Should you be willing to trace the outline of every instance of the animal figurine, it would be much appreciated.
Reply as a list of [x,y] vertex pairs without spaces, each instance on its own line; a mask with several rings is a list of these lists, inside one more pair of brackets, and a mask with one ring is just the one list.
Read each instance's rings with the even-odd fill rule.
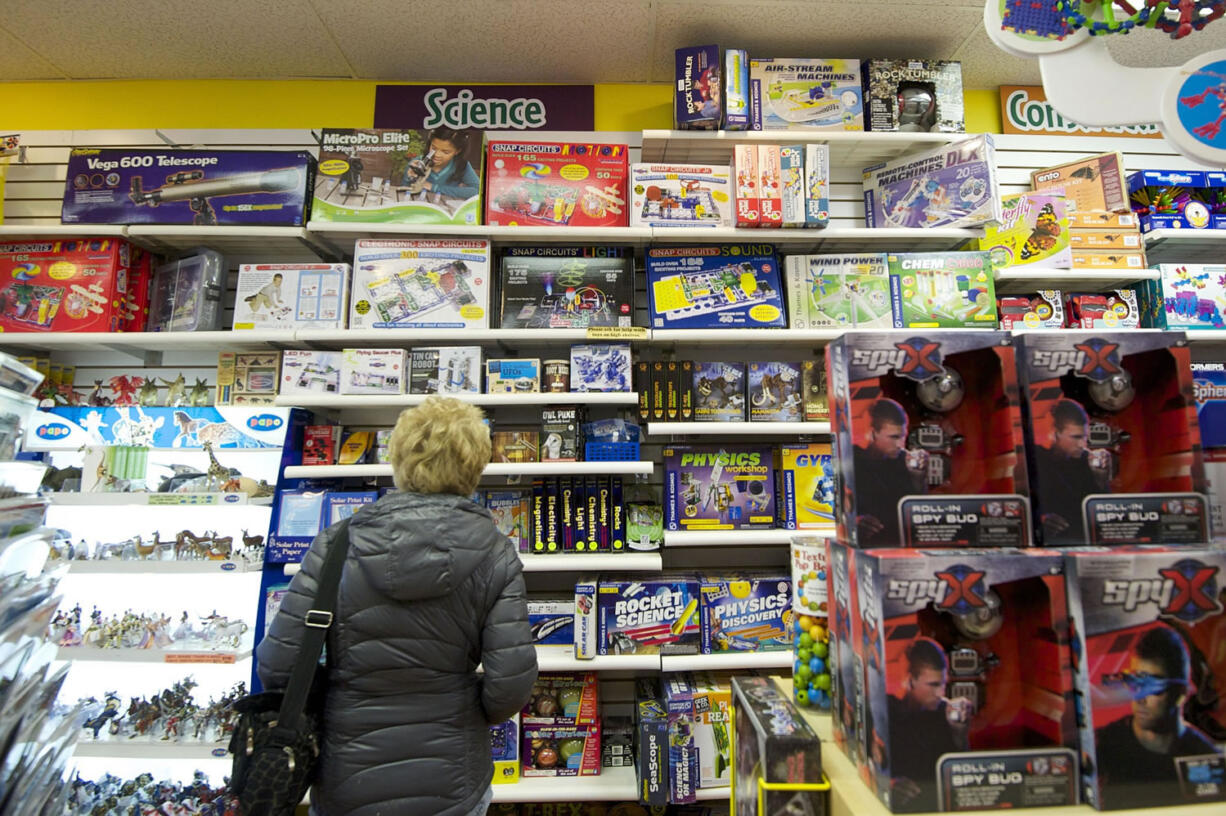
[[213,491],[220,490],[225,483],[229,480],[231,475],[229,470],[222,466],[215,456],[212,442],[206,440],[202,446],[209,458],[210,464],[207,471],[208,477],[208,490]]
[[111,399],[103,395],[102,391],[104,386],[102,380],[95,380],[93,388],[87,398],[86,403],[91,406],[100,407],[110,406],[112,403]]
[[113,401],[114,405],[128,406],[136,404],[135,396],[138,390],[145,382],[144,378],[137,376],[121,375],[109,378],[109,385],[115,396]]
[[197,378],[188,395],[188,405],[195,407],[208,407],[213,403],[212,394],[212,390],[208,385],[205,380]]
[[172,407],[183,407],[186,403],[186,398],[185,389],[186,385],[184,375],[180,372],[177,378],[173,381],[162,380],[168,387],[165,406]]
[[158,406],[159,388],[154,377],[144,381],[138,390],[137,397],[137,404],[144,407]]
[[248,530],[244,528],[242,531],[242,539],[244,547],[252,548],[262,546],[264,541],[264,535],[249,535]]

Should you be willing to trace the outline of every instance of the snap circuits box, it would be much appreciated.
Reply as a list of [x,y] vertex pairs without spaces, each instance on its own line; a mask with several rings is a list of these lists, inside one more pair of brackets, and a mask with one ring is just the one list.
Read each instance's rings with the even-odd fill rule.
[[809,816],[827,816],[827,787],[822,769],[820,740],[785,693],[768,678],[736,676],[731,680],[734,727],[737,748],[734,758],[731,798],[736,816],[771,816],[788,813],[803,813]]
[[817,130],[861,131],[865,128],[859,60],[845,59],[775,59],[752,58],[750,62],[750,111],[753,130],[787,130],[794,129]]
[[241,264],[239,269],[232,324],[234,330],[261,329],[333,329],[346,327],[350,269],[347,264]]
[[492,226],[615,227],[628,225],[627,198],[627,145],[570,143],[490,141],[486,146],[485,197],[485,224]]
[[1209,510],[1189,351],[1183,332],[1068,332],[1020,335],[1017,356],[1026,431],[1035,533],[1046,545],[1167,543],[1192,544],[1207,543]]
[[1177,329],[1221,328],[1225,325],[1223,315],[1226,310],[1226,266],[1193,264],[1158,264],[1161,280],[1162,309],[1159,318],[1159,327]]
[[68,161],[61,219],[64,224],[162,224],[303,226],[307,220],[316,160],[308,152],[161,150],[75,148]]
[[950,331],[926,333],[861,333],[845,335],[827,346],[827,375],[830,386],[833,442],[840,476],[837,521],[839,539],[859,547],[922,546],[1028,546],[1031,540],[1024,444],[1013,342],[1008,333]]
[[674,125],[677,129],[718,130],[723,124],[723,95],[722,66],[719,45],[708,45],[675,49]]
[[482,140],[480,131],[466,130],[448,138],[433,138],[433,131],[414,129],[328,129],[322,129],[318,170],[313,192],[312,220],[335,222],[442,224],[478,225],[480,218],[479,196],[481,192]]
[[773,528],[775,520],[775,485],[773,473],[773,449],[767,445],[694,445],[665,447],[662,452],[665,470],[665,522],[667,530],[704,529],[758,529]]
[[964,140],[868,167],[863,172],[863,190],[867,227],[973,227],[1001,219],[1000,196],[996,179],[993,140],[984,133]]
[[128,241],[112,238],[88,238],[82,239],[0,244],[0,332],[119,332],[126,312],[124,308],[133,253]]
[[792,530],[828,529],[834,525],[836,498],[835,472],[830,443],[780,445],[777,471],[779,506],[779,519],[783,528]]
[[731,166],[686,164],[636,163],[631,166],[631,199],[630,227],[732,227],[734,209]]
[[490,242],[485,239],[359,239],[355,245],[349,315],[349,328],[487,328],[489,321]]
[[785,257],[785,277],[788,295],[788,310],[792,328],[890,328],[893,321],[886,255],[877,253],[836,255],[793,255]]
[[[655,574],[601,577],[597,588],[596,619],[596,652],[600,655],[635,654],[698,654],[701,647],[701,628],[699,616],[700,597],[697,576],[693,574]],[[579,619],[580,604],[577,598],[576,634],[584,628]]]
[[763,572],[745,572],[730,574],[705,574],[700,576],[702,639],[702,654],[790,650],[792,643],[792,586],[790,574]]
[[862,62],[862,80],[864,87],[866,120],[864,129],[869,131],[962,133],[965,129],[961,66],[958,61],[943,61],[883,59],[869,59]]
[[890,287],[894,328],[959,328],[996,327],[997,319],[994,283],[996,270],[987,252],[950,252],[946,253],[890,253],[887,258],[890,274]]
[[858,608],[850,612],[861,619],[860,667],[864,674],[862,775],[892,812],[958,811],[1076,804],[1077,793],[1076,710],[1074,703],[1069,627],[1062,555],[1052,550],[997,548],[938,551],[904,549],[860,550],[850,553],[858,586]]
[[686,247],[659,246],[648,248],[646,260],[649,298],[649,316],[652,328],[787,328],[787,319],[784,309],[781,279],[773,245],[767,244],[717,245]]
[[994,266],[1000,268],[1023,266],[1030,268],[1052,268],[1067,269],[1072,267],[1072,256],[1069,227],[1064,198],[1058,190],[1047,192],[1025,192],[1002,197],[1002,215],[999,223],[986,225],[984,238],[978,240],[978,248],[990,252]]
[[1226,552],[1193,548],[1140,548],[1067,554],[1070,615],[1077,641],[1076,688],[1082,716],[1080,733],[1084,768],[1082,780],[1083,800],[1099,809],[1140,808],[1154,814],[1182,804],[1226,802],[1226,710],[1220,694],[1226,678],[1226,651],[1222,647],[1226,621]]
[[629,327],[633,324],[633,248],[613,246],[539,247],[512,246],[507,249],[501,259],[496,299],[498,328],[585,328],[603,326]]

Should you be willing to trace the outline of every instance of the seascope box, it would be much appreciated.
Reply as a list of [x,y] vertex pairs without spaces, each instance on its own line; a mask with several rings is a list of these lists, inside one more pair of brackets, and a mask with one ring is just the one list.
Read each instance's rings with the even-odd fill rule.
[[497,320],[499,328],[562,328],[577,329],[606,326],[629,327],[633,320],[633,248],[617,246],[539,247],[512,246],[506,249],[499,263]]
[[748,366],[748,383],[749,420],[765,422],[803,422],[802,384],[800,363],[790,362],[750,362]]
[[788,296],[788,310],[792,328],[803,329],[836,328],[891,328],[893,320],[887,259],[884,254],[864,253],[837,255],[798,255],[785,257],[785,278]]
[[791,629],[792,585],[790,575],[766,572],[706,574],[700,576],[702,636],[702,653],[707,654],[776,651],[785,651],[791,648],[793,635]]
[[890,275],[890,284],[894,328],[961,328],[994,327],[997,322],[994,282],[996,270],[987,252],[951,252],[947,253],[892,253],[887,256]]
[[675,66],[674,125],[677,129],[716,130],[722,126],[724,89],[719,45],[707,45],[678,48],[675,52]]
[[797,812],[819,816],[827,816],[827,786],[822,768],[820,740],[789,698],[767,677],[737,677],[731,679],[732,703],[737,749],[733,771],[731,797],[737,816],[771,816],[782,813]]
[[863,170],[863,191],[867,227],[976,227],[1001,219],[1000,195],[996,178],[993,141],[989,135],[981,134],[948,145],[944,145],[871,166]]
[[405,394],[406,376],[406,352],[402,349],[343,349],[341,361],[341,394]]
[[864,115],[859,61],[854,59],[752,58],[750,62],[750,105],[753,130],[787,130],[792,129],[848,131],[864,131]]
[[779,447],[779,461],[777,473],[780,485],[777,491],[780,503],[779,519],[783,527],[790,530],[829,529],[834,525],[836,500],[836,484],[832,448],[829,443],[787,444]]
[[937,61],[906,59],[868,59],[861,64],[865,98],[865,131],[964,133],[964,109],[961,64],[957,61]]
[[485,193],[485,224],[491,226],[616,227],[629,224],[627,209],[628,147],[622,144],[557,143],[547,142],[490,141],[486,144]]
[[342,370],[344,354],[338,351],[328,351],[287,349],[281,353],[281,370],[279,394],[284,395],[335,395],[341,393]]
[[63,224],[156,224],[301,226],[306,223],[315,170],[315,160],[308,152],[268,151],[225,151],[74,148],[68,160],[61,218]]
[[1123,160],[1120,152],[1108,152],[1031,172],[1032,189],[1039,191],[1057,188],[1067,197],[1070,212],[1102,211],[1127,212],[1129,208],[1127,189],[1123,172]]
[[242,264],[239,268],[232,324],[232,330],[277,329],[342,329],[347,325],[350,270],[349,264]]
[[659,678],[655,676],[640,676],[635,679],[635,753],[637,760],[636,776],[638,781],[640,801],[649,806],[662,808],[668,805],[670,792],[669,731],[668,715],[663,702],[663,694],[659,686]]
[[666,530],[766,529],[775,526],[775,483],[773,469],[773,449],[767,445],[693,445],[689,446],[666,446],[662,452],[665,472],[664,501]]
[[106,238],[62,240],[0,244],[0,330],[7,332],[111,332],[120,330],[124,314],[120,307],[127,293],[133,248],[124,239]]
[[631,188],[630,227],[732,227],[734,222],[734,195],[731,167],[726,165],[675,164],[661,163],[636,163],[631,166]]
[[324,129],[321,134],[319,164],[313,192],[312,220],[330,222],[347,222],[475,225],[479,224],[482,162],[482,136],[480,131],[465,130],[447,138],[422,129]]
[[1070,235],[1064,197],[1056,191],[1041,193],[1027,192],[1002,197],[1002,214],[999,223],[986,225],[984,238],[978,240],[978,248],[990,253],[995,266],[1002,269],[1012,267],[1067,269],[1072,266]]
[[787,322],[783,304],[782,283],[773,244],[722,245],[688,247],[656,246],[647,249],[647,269],[650,319],[652,328],[786,328]]
[[716,362],[694,361],[692,378],[693,420],[697,422],[747,422],[746,401],[746,364],[741,362]]
[[488,328],[489,322],[490,242],[484,239],[360,239],[355,244],[349,327],[353,329],[367,328]]
[[[604,576],[599,583],[596,600],[597,631],[596,636],[597,654],[602,655],[635,654],[698,654],[701,646],[698,580],[696,574],[655,574]],[[577,596],[577,612],[581,602]]]

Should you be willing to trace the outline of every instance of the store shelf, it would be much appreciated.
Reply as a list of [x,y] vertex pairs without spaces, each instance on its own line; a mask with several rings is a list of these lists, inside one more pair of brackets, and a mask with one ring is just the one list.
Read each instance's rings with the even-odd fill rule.
[[753,669],[791,669],[793,665],[792,651],[778,651],[776,652],[755,652],[697,655],[667,655],[661,657],[661,670],[666,672],[671,671],[729,671]]
[[[541,392],[540,393],[510,394],[452,393],[442,395],[482,407],[508,406],[573,405],[636,405],[638,400],[637,392]],[[412,394],[392,395],[339,395],[294,394],[277,396],[275,405],[316,409],[361,409],[407,407],[419,405],[431,395]]]
[[[49,494],[50,504],[56,506],[168,506],[184,507],[201,506],[244,505],[249,504],[249,497],[243,493],[210,492],[190,493],[175,493],[139,492],[125,493],[61,492]],[[232,449],[246,452],[267,449]],[[228,453],[231,449],[218,449]],[[178,451],[184,449],[172,449]]]
[[106,649],[90,647],[66,647],[58,650],[56,659],[77,662],[127,663],[205,664],[234,664],[252,657],[252,650],[232,651],[204,651],[126,648]]
[[710,435],[723,437],[730,436],[761,435],[829,435],[831,430],[830,422],[648,422],[647,427],[648,436]]
[[631,672],[660,671],[661,657],[655,654],[645,655],[620,655],[598,656],[592,659],[580,660],[575,658],[573,646],[537,646],[538,671],[627,671]]
[[1226,343],[1226,329],[1192,329],[1186,331],[1186,337],[1190,343],[1219,344]]
[[1030,270],[1020,270],[1006,269],[998,272],[996,278],[997,294],[1022,293],[1033,292],[1040,289],[1057,289],[1063,292],[1098,291],[1117,289],[1145,280],[1158,279],[1159,273],[1155,270],[1122,269],[1094,271],[1054,269]]
[[1201,230],[1187,229],[1160,229],[1143,234],[1146,251],[1146,258],[1151,265],[1161,263],[1202,263],[1221,264],[1226,261],[1226,230],[1205,229]]
[[200,760],[221,759],[231,761],[225,743],[166,742],[158,741],[132,741],[120,739],[98,741],[79,741],[76,745],[73,756],[77,758],[127,759],[132,758],[160,760]]
[[775,529],[749,530],[714,530],[708,531],[688,530],[664,532],[664,547],[735,546],[747,546],[788,544],[794,536],[834,537],[833,523],[828,530],[797,530]]
[[932,251],[947,251],[956,249],[971,239],[980,237],[983,233],[972,229],[942,228],[931,229],[840,227],[821,229],[776,229],[678,228],[658,227],[653,230],[653,243],[685,243],[744,242],[777,244],[787,252],[834,252],[849,253],[915,250]]
[[[496,463],[486,466],[483,475],[488,477],[511,476],[521,476],[528,477],[562,475],[651,475],[655,463],[647,461],[593,461],[586,462],[508,463]],[[303,466],[289,466],[284,469],[284,478],[359,478],[392,477],[392,465],[371,465]]]
[[493,785],[493,803],[530,802],[606,801],[633,801],[638,797],[635,767],[619,767],[615,768],[603,768],[598,776],[543,778],[522,778],[515,784]]
[[10,225],[0,224],[0,241],[38,241],[59,240],[86,237],[125,237],[128,228],[121,225],[80,225],[74,224],[20,225]]
[[174,351],[208,350],[208,351],[281,348],[294,346],[294,336],[292,331],[210,331],[205,332],[71,333],[66,332],[46,333],[0,333],[0,346],[17,349],[95,351],[102,349],[136,355]]
[[[408,348],[414,345],[454,344],[473,345],[494,345],[511,348],[569,343],[583,343],[590,340],[586,329],[330,329],[316,330],[303,329],[294,333],[294,341],[296,346],[323,349],[366,348]],[[622,342],[642,342],[648,338],[644,338]]]
[[201,247],[212,249],[230,258],[246,262],[275,261],[287,263],[335,258],[337,254],[333,248],[301,227],[157,225],[132,225],[127,228],[127,236],[134,242],[161,254],[182,255]]
[[[70,575],[140,575],[159,576],[182,575],[237,575],[252,571],[259,571],[262,567],[262,563],[249,564],[244,560],[229,561],[200,560],[196,561],[108,560],[77,560],[66,562]],[[53,567],[57,562],[49,562]]]
[[730,801],[731,791],[731,787],[715,787],[713,788],[700,788],[695,792],[697,801]]
[[645,245],[652,239],[652,230],[648,228],[610,227],[476,226],[454,225],[343,223],[311,221],[306,228],[317,239],[322,238],[347,255],[352,256],[354,240],[365,238],[444,238],[490,239],[495,244],[530,243],[624,244]]
[[801,330],[795,329],[656,329],[651,332],[652,345],[686,344],[693,345],[723,345],[736,346],[750,344],[824,345],[847,332],[841,329]]
[[730,164],[734,145],[739,144],[773,144],[824,143],[829,146],[831,166],[849,165],[860,168],[939,145],[967,138],[966,134],[857,132],[802,130],[771,131],[717,131],[643,130],[641,162]]
[[591,571],[595,572],[634,571],[656,572],[662,570],[662,557],[660,553],[621,552],[623,553],[579,553],[545,554],[520,553],[524,572],[562,572]]

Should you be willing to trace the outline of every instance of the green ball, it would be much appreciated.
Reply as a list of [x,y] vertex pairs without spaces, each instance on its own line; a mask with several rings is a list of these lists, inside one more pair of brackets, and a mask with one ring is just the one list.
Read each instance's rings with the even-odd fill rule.
[[794,696],[797,704],[803,707],[808,707],[810,704],[810,699],[808,691],[804,689],[796,689]]
[[814,641],[811,635],[804,633],[799,636],[798,643],[799,647],[803,649],[811,649],[814,645]]
[[821,642],[815,642],[812,647],[812,655],[825,659],[828,655],[829,651],[828,644]]
[[578,706],[582,698],[582,690],[573,689],[563,689],[558,692],[558,698],[559,702],[564,709],[570,706]]
[[808,603],[808,608],[812,611],[817,612],[819,609],[819,605],[817,601],[809,600]]
[[828,691],[831,687],[831,678],[829,674],[822,674],[815,677],[813,683],[819,690]]
[[797,651],[796,655],[799,662],[806,664],[808,664],[812,656],[812,653],[810,649],[801,648]]
[[794,672],[794,677],[800,680],[802,685],[808,682],[808,678],[812,676],[812,671],[808,664],[801,664],[796,666]]

